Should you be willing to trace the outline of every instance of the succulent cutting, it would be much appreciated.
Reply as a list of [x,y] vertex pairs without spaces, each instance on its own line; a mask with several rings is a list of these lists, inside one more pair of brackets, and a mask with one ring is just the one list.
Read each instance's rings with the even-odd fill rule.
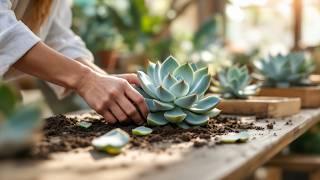
[[250,84],[252,80],[248,72],[248,70],[246,66],[239,67],[235,66],[233,66],[221,70],[218,74],[218,82],[215,82],[217,88],[211,88],[215,91],[221,93],[221,96],[226,99],[246,99],[248,96],[256,94],[258,87],[258,85],[254,84],[250,85]]
[[146,73],[138,70],[138,77],[141,83],[141,87],[140,92],[144,97],[150,111],[147,120],[148,125],[153,126],[158,126],[165,125],[169,122],[185,128],[189,125],[205,125],[208,121],[210,117],[214,117],[221,111],[214,107],[219,103],[219,98],[214,96],[206,96],[204,95],[210,84],[211,77],[208,73],[208,68],[202,68],[198,69],[196,65],[188,63],[180,65],[174,57],[168,56],[163,63],[157,62],[156,64],[150,62]]
[[256,62],[254,64],[259,74],[262,75],[264,81],[264,85],[270,87],[280,87],[301,86],[310,85],[308,78],[311,73],[315,70],[315,66],[312,60],[308,59],[304,53],[300,52],[293,52],[295,53],[290,53],[286,55],[279,54],[275,56],[268,56],[268,57]]
[[103,135],[92,140],[92,145],[98,150],[103,151],[109,154],[116,155],[121,153],[124,146],[128,144],[130,140],[130,137],[126,132],[119,128],[117,128],[110,131]]

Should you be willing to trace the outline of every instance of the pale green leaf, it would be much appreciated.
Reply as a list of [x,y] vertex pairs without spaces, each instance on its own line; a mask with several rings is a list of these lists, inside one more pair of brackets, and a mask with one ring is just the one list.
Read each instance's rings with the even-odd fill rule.
[[138,127],[137,127],[133,129],[132,130],[132,134],[140,136],[143,136],[151,134],[153,130],[150,128],[144,126],[140,126]]
[[177,82],[170,87],[170,89],[169,89],[171,93],[177,97],[181,97],[187,95],[189,91],[189,86],[185,80],[181,80]]
[[196,82],[194,83],[196,83],[194,87],[190,90],[189,94],[195,94],[202,95],[206,92],[210,85],[211,76],[209,75],[204,75],[206,76],[202,77],[200,81]]
[[119,128],[115,129],[114,129],[103,135],[92,140],[92,144],[95,148],[99,150],[104,151],[111,154],[116,154],[120,153],[122,148],[127,144],[128,144],[130,140],[130,136],[124,131]]
[[187,63],[183,65],[178,67],[174,72],[173,74],[178,80],[182,79],[180,80],[185,80],[187,83],[191,85],[193,83],[194,73],[190,64],[188,63]]
[[185,119],[186,122],[191,125],[201,125],[199,126],[203,125],[207,124],[207,123],[209,120],[209,116],[207,115],[201,114],[203,115],[193,113],[188,111],[186,111],[184,112],[188,115],[187,116]]
[[162,81],[168,74],[174,73],[173,72],[179,65],[176,60],[173,56],[168,56],[170,57],[167,57],[165,61],[162,64],[160,72],[161,76]]
[[209,96],[207,97],[206,97],[198,101],[197,104],[196,104],[190,108],[190,111],[197,113],[205,113],[209,111],[215,107],[220,101],[221,100],[217,97],[213,96]]
[[138,71],[137,74],[140,81],[141,86],[144,91],[150,96],[154,98],[157,98],[157,94],[155,93],[156,91],[155,86],[152,81],[148,75],[141,71]]
[[187,115],[179,108],[175,108],[175,109],[168,111],[167,110],[164,114],[164,116],[169,122],[173,123],[177,123],[181,122],[185,119]]
[[198,97],[196,94],[192,94],[187,96],[181,97],[179,98],[174,101],[174,103],[180,107],[184,108],[188,108],[190,107],[197,101]]
[[163,86],[167,89],[169,89],[171,86],[177,82],[177,79],[173,76],[170,74],[168,74],[163,80]]
[[162,86],[159,86],[156,90],[158,98],[162,100],[160,101],[168,102],[172,102],[175,98],[174,94],[173,94],[168,90]]
[[167,124],[169,122],[165,119],[164,114],[163,112],[159,112],[157,113],[149,113],[147,117],[147,121],[148,125],[153,126],[162,126]]

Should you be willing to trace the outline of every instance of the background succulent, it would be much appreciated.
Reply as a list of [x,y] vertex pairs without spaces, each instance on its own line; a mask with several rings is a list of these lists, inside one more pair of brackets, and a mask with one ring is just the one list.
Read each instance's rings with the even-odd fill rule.
[[307,77],[315,70],[315,66],[312,60],[306,58],[305,54],[301,52],[294,52],[287,55],[283,55],[279,54],[275,56],[270,56],[259,61],[255,61],[255,66],[258,72],[263,78],[265,86],[274,87],[283,87],[296,86],[311,85]]
[[246,99],[249,95],[253,95],[257,92],[258,86],[259,85],[254,85],[256,84],[250,85],[250,84],[252,80],[248,72],[248,70],[246,66],[239,67],[237,66],[233,66],[231,67],[225,68],[218,72],[218,82],[215,82],[216,86],[216,87],[213,88],[213,91],[219,92],[223,98],[230,99]]
[[165,125],[170,122],[184,128],[188,125],[203,125],[207,123],[210,117],[216,116],[220,111],[214,107],[219,103],[219,98],[212,96],[205,97],[204,95],[209,86],[211,77],[208,73],[208,68],[204,68],[198,69],[195,64],[186,64],[180,65],[173,56],[168,56],[162,64],[159,62],[155,63],[149,63],[147,70],[147,74],[141,71],[138,71],[138,76],[140,80],[142,89],[140,89],[141,94],[145,97],[145,100],[149,108],[150,112],[147,118],[148,125],[155,126]]
[[13,89],[7,85],[0,83],[0,157],[15,155],[23,151],[28,148],[32,145],[34,134],[36,129],[38,129],[41,124],[41,112],[39,106],[36,104],[32,104],[27,106],[23,106],[19,104],[19,99],[17,95]]

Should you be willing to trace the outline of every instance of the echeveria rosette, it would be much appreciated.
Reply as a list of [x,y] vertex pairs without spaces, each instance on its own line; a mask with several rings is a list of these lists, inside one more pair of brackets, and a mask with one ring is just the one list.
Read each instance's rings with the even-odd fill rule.
[[283,55],[279,54],[275,56],[269,56],[259,61],[256,61],[254,65],[255,65],[257,72],[262,76],[264,81],[264,85],[268,87],[282,87],[299,86],[303,86],[310,85],[308,78],[311,73],[315,70],[315,65],[312,60],[306,58],[305,54],[301,52],[294,52],[287,55]]
[[208,73],[208,68],[204,68],[198,69],[196,65],[188,63],[180,65],[174,57],[168,56],[163,63],[158,62],[154,64],[150,62],[146,73],[138,70],[138,77],[141,83],[140,93],[144,96],[150,112],[147,118],[148,125],[157,126],[165,125],[169,123],[173,123],[185,129],[189,125],[206,125],[210,117],[213,117],[219,114],[220,110],[216,109],[215,107],[220,101],[218,97],[212,96],[204,96],[210,84],[211,77]]
[[232,67],[225,68],[218,72],[218,82],[216,82],[217,89],[216,91],[221,94],[222,97],[226,99],[247,99],[249,95],[250,96],[256,94],[257,90],[258,90],[259,86],[255,84],[250,84],[252,80],[249,74],[247,67],[245,66],[240,67],[236,66],[232,66]]

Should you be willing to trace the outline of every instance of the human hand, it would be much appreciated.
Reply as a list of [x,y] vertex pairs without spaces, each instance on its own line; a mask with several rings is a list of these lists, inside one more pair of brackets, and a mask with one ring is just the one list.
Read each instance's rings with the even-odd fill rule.
[[115,75],[113,76],[109,75],[105,75],[91,71],[81,80],[81,81],[75,90],[84,98],[89,105],[91,107],[104,117],[107,122],[113,124],[117,122],[124,122],[132,119],[135,123],[140,124],[147,118],[148,110],[143,97],[128,83],[136,84],[139,83],[136,75],[132,74]]
[[115,74],[112,76],[117,77],[123,79],[124,79],[130,83],[130,84],[134,84],[135,85],[140,86],[140,82],[136,74],[132,73],[128,73],[124,74]]

